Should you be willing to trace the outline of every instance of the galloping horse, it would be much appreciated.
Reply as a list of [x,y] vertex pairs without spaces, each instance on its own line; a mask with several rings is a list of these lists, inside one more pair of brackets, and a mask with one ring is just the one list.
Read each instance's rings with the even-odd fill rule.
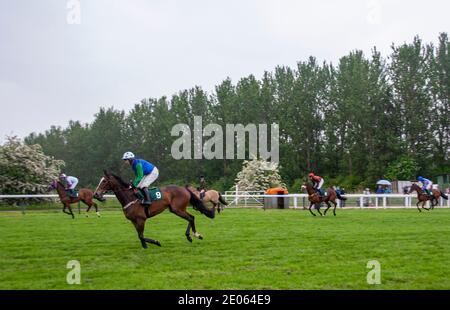
[[[434,209],[434,208],[438,203],[438,199],[441,197],[447,200],[448,198],[442,191],[435,189],[432,190],[432,194],[431,196],[424,193],[420,186],[415,183],[413,183],[408,193],[409,194],[410,194],[414,191],[418,192],[417,193],[418,202],[417,202],[416,206],[420,213],[421,212],[422,212],[419,206],[420,202],[422,204],[421,208],[426,210],[429,211],[430,209]],[[429,200],[431,204],[431,207],[426,209],[425,204]]]
[[[89,212],[92,206],[94,206],[96,211],[97,216],[100,217],[100,213],[99,213],[97,204],[93,201],[94,193],[89,189],[83,188],[79,190],[78,197],[71,197],[67,195],[64,185],[58,180],[54,180],[49,186],[49,190],[56,189],[61,202],[63,205],[63,212],[67,214],[72,216],[72,218],[75,218],[71,208],[71,204],[75,203],[82,202],[88,206],[86,212]],[[66,211],[68,208],[69,212]]]
[[317,210],[320,215],[323,216],[320,210],[320,205],[323,201],[327,204],[327,208],[324,214],[325,216],[327,212],[331,207],[330,202],[334,204],[333,214],[336,216],[336,206],[337,208],[336,197],[340,200],[346,200],[346,198],[337,193],[333,188],[328,188],[327,192],[327,196],[320,197],[319,193],[315,190],[311,184],[305,181],[301,187],[306,189],[308,193],[308,198],[310,202],[309,210],[312,215],[317,216],[311,210],[313,205],[317,205]]
[[187,206],[189,203],[197,210],[211,219],[215,217],[215,211],[207,208],[203,203],[193,192],[186,188],[171,185],[160,189],[163,195],[162,200],[153,201],[150,206],[144,206],[136,196],[132,188],[118,176],[109,173],[105,171],[94,194],[96,198],[102,200],[105,192],[112,190],[122,206],[125,217],[134,224],[143,248],[148,248],[147,243],[161,246],[160,242],[156,240],[145,238],[144,233],[145,223],[147,219],[155,216],[161,213],[167,208],[176,215],[188,221],[188,225],[185,234],[188,241],[193,242],[190,234],[191,228],[195,237],[199,239],[203,239],[202,235],[197,232],[195,227],[194,216],[187,212]]
[[[208,190],[207,192],[206,190],[204,197],[200,199],[205,203],[205,204],[211,202],[213,205],[213,209],[215,210],[217,206],[217,209],[219,214],[225,208],[223,207],[228,205],[228,204],[219,192],[215,190]],[[191,186],[187,185],[187,188],[193,192],[196,196],[200,198],[200,191],[197,189]]]

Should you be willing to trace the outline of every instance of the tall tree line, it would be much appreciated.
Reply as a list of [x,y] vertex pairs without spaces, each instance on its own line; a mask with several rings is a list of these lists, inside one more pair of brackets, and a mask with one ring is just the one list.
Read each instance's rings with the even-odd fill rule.
[[450,49],[448,34],[441,33],[437,44],[424,44],[418,36],[410,43],[392,47],[392,54],[385,59],[375,47],[369,57],[356,50],[341,58],[338,64],[320,63],[313,57],[298,63],[296,68],[278,66],[271,72],[265,72],[260,81],[252,75],[240,79],[235,85],[229,78],[216,86],[212,95],[197,87],[181,91],[170,98],[165,97],[145,99],[128,112],[102,107],[91,124],[83,124],[73,120],[67,128],[52,127],[44,133],[29,135],[24,141],[29,144],[40,144],[45,153],[66,162],[65,171],[79,177],[84,185],[95,186],[104,168],[131,177],[129,169],[122,164],[121,156],[127,149],[156,164],[160,170],[160,184],[195,182],[199,175],[206,175],[210,185],[222,190],[231,188],[242,165],[242,160],[174,160],[171,155],[171,146],[176,137],[170,136],[174,124],[185,123],[193,130],[194,115],[203,117],[203,126],[213,122],[225,128],[226,124],[280,124],[280,164],[283,181],[291,187],[311,171],[323,176],[330,182],[352,188],[371,185],[378,179],[386,176],[387,171],[394,171],[392,167],[400,167],[403,161],[415,163],[416,171],[408,171],[410,179],[420,174],[432,177],[450,171]]

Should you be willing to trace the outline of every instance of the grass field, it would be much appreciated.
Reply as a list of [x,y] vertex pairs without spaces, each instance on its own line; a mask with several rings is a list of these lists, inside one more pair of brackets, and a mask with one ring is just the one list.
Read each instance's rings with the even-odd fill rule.
[[[307,211],[290,210],[229,209],[212,220],[194,211],[198,230],[206,239],[190,243],[183,237],[187,222],[167,212],[147,221],[146,236],[161,241],[162,248],[151,246],[146,250],[142,249],[134,228],[119,211],[106,211],[101,218],[79,216],[73,220],[57,211],[32,211],[25,214],[18,212],[0,212],[0,289],[374,289],[450,289],[450,209],[440,209],[420,214],[414,209],[376,210],[338,210],[338,217],[313,218]],[[66,262],[77,259],[81,264],[81,285],[67,285],[66,280]],[[378,260],[381,265],[381,285],[369,285],[366,281],[368,260]]]

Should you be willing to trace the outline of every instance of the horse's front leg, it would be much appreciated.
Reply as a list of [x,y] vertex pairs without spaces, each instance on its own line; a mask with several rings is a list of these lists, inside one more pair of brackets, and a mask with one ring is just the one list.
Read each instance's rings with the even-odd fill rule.
[[419,206],[419,205],[421,202],[422,201],[418,201],[416,204],[416,206],[419,212],[422,212]]
[[313,216],[317,216],[316,215],[313,211],[312,213],[312,207],[314,204],[315,203],[311,202],[309,207],[309,211]]
[[316,204],[318,213],[321,215],[319,216],[323,216],[323,215],[320,210],[321,204],[323,202],[320,202]]
[[153,244],[158,246],[162,246],[161,245],[159,241],[147,238],[144,237],[145,221],[145,219],[141,219],[139,218],[135,220],[137,221],[133,221],[133,223],[135,226],[136,230],[138,234],[138,238],[140,239],[142,247],[145,249],[147,249],[148,248],[147,243]]

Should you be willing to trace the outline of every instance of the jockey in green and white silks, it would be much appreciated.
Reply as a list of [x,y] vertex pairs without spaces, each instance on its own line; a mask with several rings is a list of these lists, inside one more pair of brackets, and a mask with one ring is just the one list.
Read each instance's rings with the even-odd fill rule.
[[78,178],[71,176],[67,176],[66,174],[62,173],[60,175],[60,179],[63,183],[64,184],[65,182],[66,191],[68,191],[69,195],[73,197],[76,196],[75,193],[75,189],[79,181]]
[[140,190],[144,194],[144,198],[143,205],[150,205],[151,203],[148,188],[159,176],[159,170],[152,164],[142,159],[137,159],[132,152],[127,152],[123,155],[122,159],[130,164],[135,175],[135,179],[132,181],[132,185]]

